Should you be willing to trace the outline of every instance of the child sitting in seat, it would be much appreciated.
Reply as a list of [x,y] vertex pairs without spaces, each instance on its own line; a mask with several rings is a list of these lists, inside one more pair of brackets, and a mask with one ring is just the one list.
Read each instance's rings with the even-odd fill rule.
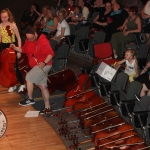
[[135,51],[133,50],[126,50],[125,54],[124,59],[118,62],[119,64],[123,64],[125,61],[126,66],[125,69],[125,74],[126,72],[129,76],[129,80],[130,82],[134,81],[134,77],[138,77],[139,73],[138,75],[138,63],[135,55]]
[[82,22],[84,18],[82,14],[82,8],[80,6],[76,6],[74,12],[72,12],[71,17],[71,22],[68,23],[71,24],[75,24],[76,25],[76,29],[77,29],[81,26],[81,22]]

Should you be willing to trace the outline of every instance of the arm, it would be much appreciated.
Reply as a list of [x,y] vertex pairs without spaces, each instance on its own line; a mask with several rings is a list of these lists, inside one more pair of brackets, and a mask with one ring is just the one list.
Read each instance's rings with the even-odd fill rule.
[[40,14],[35,8],[34,10],[38,16],[41,16],[41,12]]
[[17,26],[14,24],[12,24],[12,28],[16,36],[19,48],[20,46],[21,48],[21,40],[19,32]]
[[141,74],[145,73],[150,66],[150,62],[148,62],[140,74]]
[[93,20],[94,24],[99,18],[99,15],[97,15]]
[[10,44],[10,47],[16,51],[20,53],[22,53],[22,48],[21,47],[17,47],[13,44]]
[[117,28],[118,30],[122,30],[126,29],[126,23],[129,21],[126,19],[123,24],[123,25]]
[[57,28],[58,22],[58,18],[56,17],[54,17],[53,22],[53,26],[49,26],[48,24],[44,25],[52,30],[56,30]]
[[65,32],[65,27],[62,27],[61,30],[61,34],[60,35],[55,38],[58,38],[59,39],[63,37]]
[[136,76],[134,77],[138,77],[139,76],[138,69],[138,64],[136,59],[134,66],[135,68]]
[[141,17],[144,19],[150,18],[150,15],[146,14],[145,13],[144,11],[149,2],[148,0],[145,5],[144,6],[144,7],[141,12]]
[[117,63],[121,65],[122,64],[127,60],[124,59],[118,62]]
[[86,6],[82,13],[84,18],[83,19],[83,20],[87,20],[89,14],[89,10]]
[[[18,46],[21,47],[21,40],[19,32],[17,27],[14,23],[13,26],[12,24],[13,30],[17,38]],[[17,52],[17,58],[19,59],[21,57],[21,53],[19,52]]]
[[52,60],[53,56],[51,55],[47,55],[47,56],[44,62],[41,62],[38,64],[40,68],[41,68],[45,67],[47,63],[51,60]]

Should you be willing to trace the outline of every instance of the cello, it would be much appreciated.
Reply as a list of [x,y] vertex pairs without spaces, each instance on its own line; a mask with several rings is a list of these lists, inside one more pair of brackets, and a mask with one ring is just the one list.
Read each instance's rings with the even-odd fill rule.
[[[16,74],[14,67],[14,66],[16,59],[16,54],[14,50],[10,48],[7,48],[3,50],[1,54],[1,63],[0,78],[0,83],[3,87],[7,87],[7,88],[15,85],[17,81]],[[12,34],[11,30],[10,25],[7,25],[6,28],[8,35],[9,37],[10,35],[11,44],[12,42]]]
[[7,48],[3,50],[1,54],[1,63],[0,78],[0,83],[3,87],[7,87],[7,88],[12,86],[16,86],[15,85],[17,81],[16,74],[14,67],[14,66],[16,59],[16,54],[14,50],[10,48]]

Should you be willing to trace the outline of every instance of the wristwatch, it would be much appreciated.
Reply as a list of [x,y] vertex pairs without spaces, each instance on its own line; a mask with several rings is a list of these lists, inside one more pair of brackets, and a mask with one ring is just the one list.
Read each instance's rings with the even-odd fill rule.
[[45,62],[43,62],[45,65],[46,67],[47,63]]

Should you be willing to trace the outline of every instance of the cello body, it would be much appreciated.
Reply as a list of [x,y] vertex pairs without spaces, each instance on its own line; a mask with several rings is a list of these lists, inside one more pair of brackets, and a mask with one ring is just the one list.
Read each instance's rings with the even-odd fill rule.
[[87,89],[91,87],[91,81],[88,74],[83,73],[81,74],[77,77],[75,85],[65,93],[65,97],[66,99],[73,96],[81,93],[86,91]]
[[75,83],[75,75],[73,71],[68,69],[64,70],[63,70],[57,73],[57,72],[53,74],[50,74],[48,77],[48,79],[51,81],[47,83],[48,85],[48,89],[50,93],[50,94],[55,92],[56,90],[65,91],[65,92],[71,88]]
[[2,65],[1,63],[0,78],[0,83],[3,87],[7,87],[7,88],[15,85],[17,81],[16,74],[14,67],[14,66],[16,59],[16,54],[14,50],[10,48],[7,48],[3,50],[1,54],[1,61]]

